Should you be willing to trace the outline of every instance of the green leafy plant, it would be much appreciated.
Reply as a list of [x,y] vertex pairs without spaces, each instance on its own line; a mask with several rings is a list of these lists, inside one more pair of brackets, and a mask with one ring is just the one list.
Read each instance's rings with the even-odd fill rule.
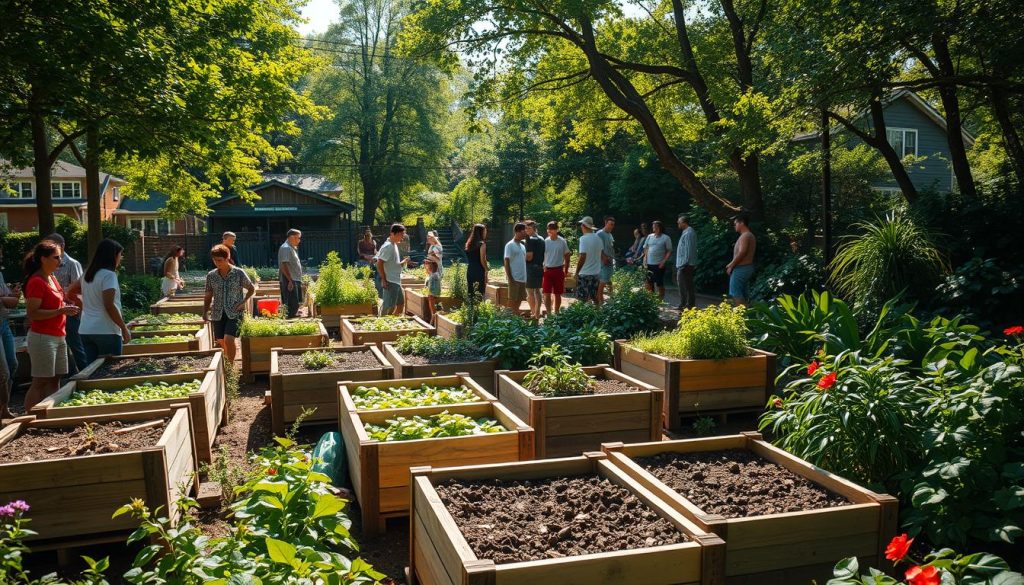
[[436,336],[429,336],[424,333],[417,333],[400,337],[395,343],[395,349],[399,354],[421,356],[436,362],[466,361],[479,359],[480,352],[472,343],[464,339],[448,339]]
[[466,265],[456,261],[444,269],[442,277],[443,284],[443,288],[449,291],[449,295],[462,304],[469,302],[466,275]]
[[239,267],[244,271],[245,271],[250,280],[253,284],[260,282],[260,278],[258,270],[255,267],[243,265]]
[[281,319],[244,317],[240,329],[240,337],[263,337],[286,336],[313,335],[320,333],[319,319],[311,319],[283,320]]
[[526,366],[529,355],[523,349],[523,343],[537,338],[538,329],[537,325],[509,312],[496,312],[492,317],[479,317],[475,325],[469,330],[468,339],[479,348],[484,357],[497,360],[502,369],[522,369]]
[[168,336],[135,337],[131,339],[128,344],[131,345],[142,345],[161,344],[185,342],[195,339],[195,337],[191,335],[166,335]]
[[310,370],[318,370],[323,369],[333,364],[334,360],[334,356],[328,352],[320,350],[305,351],[301,356],[303,367]]
[[366,424],[364,428],[371,439],[382,441],[400,441],[433,438],[443,438],[487,434],[507,431],[497,420],[486,418],[474,419],[465,415],[446,411],[437,415],[405,417],[398,417],[387,420],[385,425]]
[[1004,559],[989,553],[958,554],[949,548],[929,553],[920,563],[907,554],[914,539],[903,534],[895,537],[886,548],[886,559],[909,566],[903,573],[906,580],[899,580],[875,568],[868,568],[868,575],[862,575],[859,563],[856,557],[845,558],[835,565],[833,576],[826,585],[940,585],[1024,585],[1024,576],[1011,570],[1009,565]]
[[530,359],[531,371],[527,373],[524,379],[524,386],[536,395],[549,397],[579,396],[593,393],[593,378],[586,374],[582,366],[572,361],[568,356],[564,354],[559,346],[555,345],[544,347]]
[[344,267],[337,252],[331,251],[321,266],[318,279],[311,287],[310,292],[320,306],[325,307],[366,304],[376,305],[378,296],[371,277],[370,267]]
[[99,389],[72,392],[68,399],[61,402],[56,406],[64,407],[97,405],[184,397],[199,390],[202,383],[201,379],[183,383],[149,382],[138,384],[116,391],[110,391]]
[[672,331],[650,336],[642,335],[632,340],[630,344],[643,351],[669,357],[688,359],[723,359],[747,356],[747,328],[742,307],[734,307],[726,303],[715,306],[710,306],[704,309],[689,309],[683,312],[678,329]]
[[352,393],[353,402],[358,409],[389,409],[477,402],[482,399],[468,387],[444,387],[428,385],[423,385],[418,387],[409,387],[405,386],[389,388],[358,386]]
[[366,317],[351,319],[349,321],[357,331],[376,332],[399,331],[422,329],[423,328],[414,318],[388,315],[377,317]]
[[132,327],[132,331],[144,332],[161,331],[192,331],[197,330],[198,325],[176,324],[166,323],[168,324],[146,325],[140,325]]
[[33,578],[24,567],[24,558],[30,551],[24,543],[25,538],[38,534],[26,527],[31,521],[27,514],[30,510],[29,504],[21,500],[16,500],[0,507],[0,583],[26,585],[109,585],[103,574],[109,568],[109,561],[105,558],[98,561],[86,556],[81,557],[87,566],[80,579],[68,582],[57,577],[56,573],[51,573],[37,579]]
[[489,301],[480,301],[462,304],[459,308],[445,314],[446,317],[456,323],[470,326],[474,325],[480,320],[486,320],[494,318],[502,314],[511,314],[506,308],[497,306]]

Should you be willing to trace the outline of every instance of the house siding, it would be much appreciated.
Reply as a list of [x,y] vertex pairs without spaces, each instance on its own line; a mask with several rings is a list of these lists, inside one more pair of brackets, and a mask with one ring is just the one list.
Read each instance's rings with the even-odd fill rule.
[[[912,182],[918,190],[931,190],[941,193],[949,193],[952,189],[952,174],[948,144],[944,130],[904,97],[889,104],[884,110],[884,117],[888,128],[904,128],[917,130],[918,140],[917,152],[919,156],[926,159],[912,164],[907,163],[907,170]],[[894,177],[872,185],[881,188],[897,188]],[[866,129],[871,129],[869,118],[865,116],[863,124]]]

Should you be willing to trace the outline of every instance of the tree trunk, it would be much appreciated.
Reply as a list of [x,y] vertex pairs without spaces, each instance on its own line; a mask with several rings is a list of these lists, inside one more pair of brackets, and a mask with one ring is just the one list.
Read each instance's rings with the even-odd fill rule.
[[102,215],[101,211],[102,197],[100,182],[100,162],[99,131],[97,125],[93,124],[88,127],[86,134],[86,165],[87,231],[88,236],[87,259],[91,260],[102,238]]
[[1013,123],[1009,101],[1005,90],[992,86],[990,97],[994,113],[1001,130],[1004,144],[1016,176],[1019,190],[1024,190],[1024,145],[1016,128]]
[[880,152],[890,168],[898,185],[910,205],[918,200],[918,193],[902,161],[902,153],[897,153],[892,145],[888,141],[886,124],[883,113],[883,108],[880,98],[871,99],[870,108],[875,133],[873,146]]
[[51,160],[45,121],[41,110],[32,99],[29,105],[29,112],[32,137],[33,158],[36,192],[36,202],[39,232],[41,236],[49,235],[54,232],[55,228],[51,188]]
[[730,157],[730,163],[739,178],[739,187],[744,203],[744,209],[757,219],[763,219],[764,213],[763,193],[761,187],[759,173],[759,160],[757,155],[753,154],[746,158],[741,158],[739,151],[735,151]]
[[[976,198],[977,194],[967,156],[957,90],[956,86],[943,84],[938,88],[944,111],[947,128],[947,140],[950,151],[950,158],[960,193],[967,198]],[[954,77],[956,72],[948,47],[948,41],[945,36],[935,33],[932,38],[932,43],[939,71],[944,77]]]

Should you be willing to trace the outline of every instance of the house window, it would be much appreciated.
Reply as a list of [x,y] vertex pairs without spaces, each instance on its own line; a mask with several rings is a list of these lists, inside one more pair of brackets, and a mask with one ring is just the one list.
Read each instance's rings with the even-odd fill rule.
[[129,225],[131,229],[142,232],[146,235],[166,235],[170,233],[171,224],[169,220],[160,218],[153,218],[149,219],[134,219],[130,220]]
[[0,231],[8,231],[9,227],[8,219],[8,215],[5,211],[0,214]]
[[56,181],[51,183],[51,193],[53,198],[72,199],[82,198],[81,189],[81,182],[58,182]]
[[0,189],[0,196],[11,198],[33,198],[33,183],[25,181],[27,182],[15,182],[6,184],[3,189]]
[[113,202],[114,201],[119,201],[120,197],[120,191],[119,187],[114,187],[112,191]]
[[887,128],[887,138],[889,142],[900,156],[901,158],[909,156],[917,156],[917,151],[918,137],[917,130],[905,128]]

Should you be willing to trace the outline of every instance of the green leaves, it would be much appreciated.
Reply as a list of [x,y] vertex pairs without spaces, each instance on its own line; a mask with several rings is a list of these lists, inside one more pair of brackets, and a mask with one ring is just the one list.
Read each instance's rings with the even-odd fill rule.
[[747,328],[742,307],[734,307],[726,303],[708,307],[704,309],[690,309],[683,312],[678,329],[652,336],[642,335],[632,340],[630,344],[643,351],[669,357],[689,359],[722,359],[747,356]]
[[300,319],[286,320],[274,318],[256,318],[246,316],[241,323],[240,330],[240,337],[264,337],[285,336],[316,335],[320,332],[319,319]]
[[445,412],[440,414],[428,416],[398,417],[387,420],[385,425],[366,424],[364,428],[371,439],[382,441],[397,441],[465,436],[503,432],[507,430],[497,420],[486,418],[474,419],[463,414]]
[[377,317],[365,317],[353,319],[349,319],[349,321],[357,331],[381,332],[392,331],[396,331],[415,330],[424,328],[413,318],[388,315]]
[[378,297],[369,267],[344,267],[337,252],[331,251],[321,266],[317,281],[311,286],[309,291],[316,300],[317,304],[322,307],[333,307],[346,305],[377,304]]
[[359,386],[354,389],[351,394],[353,402],[357,409],[389,409],[477,402],[482,399],[467,387],[441,387],[429,385],[425,385],[417,387],[408,387],[404,386],[387,388],[383,388]]
[[110,391],[101,389],[83,391],[75,390],[66,401],[58,403],[57,407],[85,406],[175,398],[184,397],[199,391],[202,380],[170,384],[163,382],[138,384],[119,390]]

